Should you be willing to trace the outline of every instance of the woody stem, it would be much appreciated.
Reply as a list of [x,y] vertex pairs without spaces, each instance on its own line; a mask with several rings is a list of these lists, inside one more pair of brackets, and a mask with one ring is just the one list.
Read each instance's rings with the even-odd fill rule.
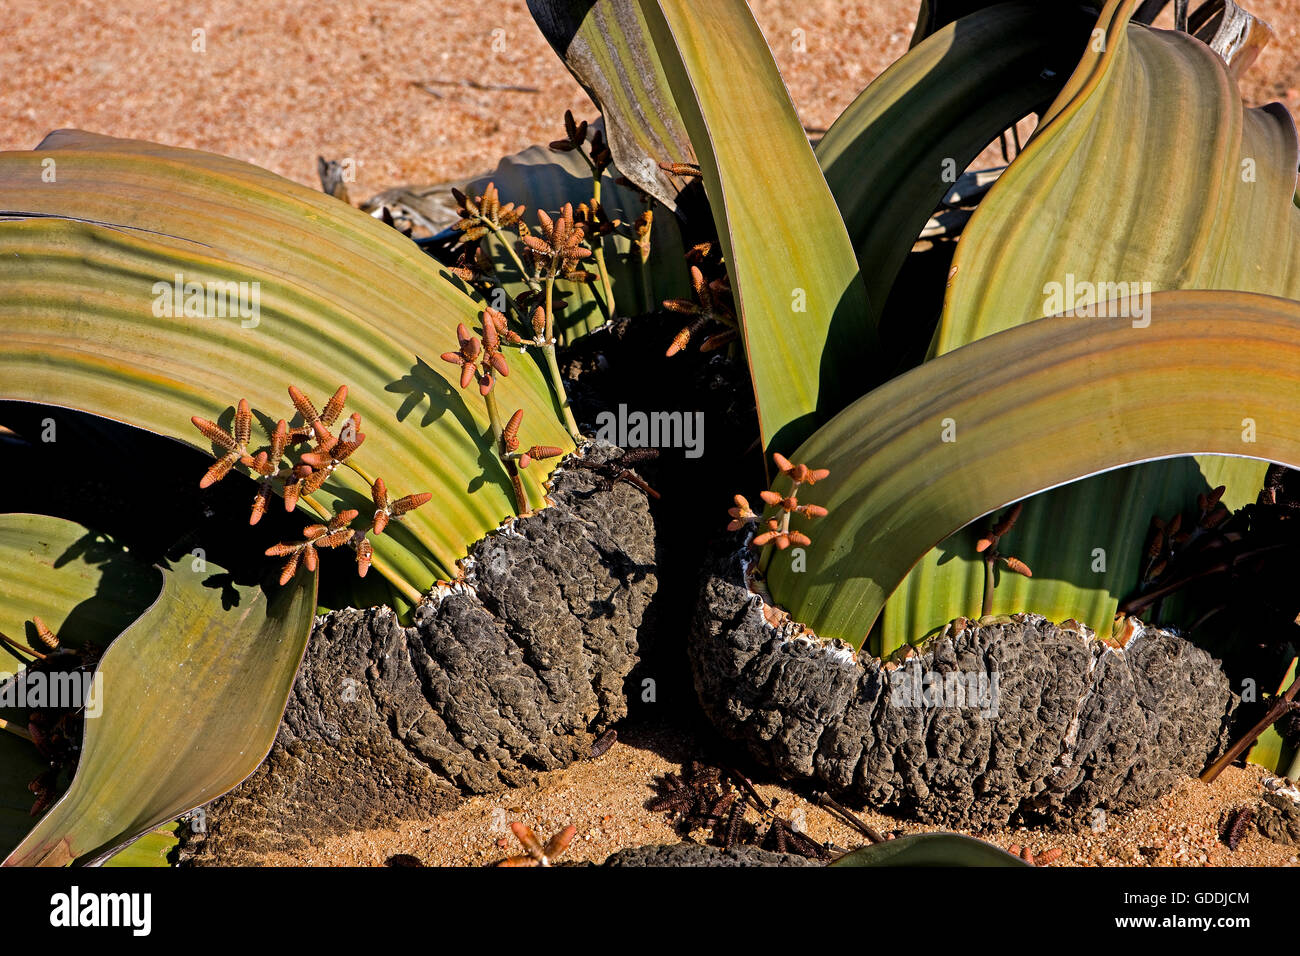
[[509,456],[504,439],[504,428],[493,388],[484,396],[485,404],[487,409],[494,442],[499,457],[510,479],[515,497],[517,514],[523,516],[530,513],[528,498],[515,460]]
[[31,733],[25,728],[9,720],[0,719],[0,729],[23,739],[31,743],[35,742]]
[[0,632],[0,644],[7,646],[18,653],[38,659],[44,660],[48,655],[41,653],[30,647],[15,640]]
[[1252,745],[1263,732],[1290,710],[1300,687],[1300,678],[1296,678],[1284,693],[1277,695],[1271,702],[1267,711],[1246,734],[1233,744],[1201,774],[1200,779],[1207,784],[1212,783],[1224,769],[1233,762]]
[[986,617],[992,613],[994,590],[994,566],[996,557],[991,548],[989,553],[985,557],[984,586],[981,613],[981,617]]
[[545,342],[543,349],[551,382],[561,409],[565,425],[572,439],[576,442],[581,438],[580,432],[571,410],[556,356],[554,333],[553,294],[555,277],[553,268],[545,280],[544,293],[544,307],[545,319],[544,334]]

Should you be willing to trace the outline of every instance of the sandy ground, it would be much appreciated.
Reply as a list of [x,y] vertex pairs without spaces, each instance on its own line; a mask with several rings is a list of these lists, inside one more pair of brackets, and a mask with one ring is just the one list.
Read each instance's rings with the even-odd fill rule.
[[[360,832],[323,841],[316,850],[299,855],[272,854],[265,859],[266,865],[319,865],[380,866],[397,854],[412,856],[425,865],[478,866],[492,864],[522,851],[507,826],[516,819],[532,827],[543,840],[572,823],[578,833],[562,860],[599,862],[621,848],[676,842],[682,838],[666,814],[645,808],[657,792],[652,785],[656,776],[677,771],[691,758],[706,759],[691,736],[675,729],[642,729],[624,730],[619,741],[599,759],[547,774],[534,787],[467,799],[454,810],[431,819],[414,820],[397,829]],[[1079,832],[1021,827],[976,834],[1001,846],[1029,845],[1035,853],[1057,847],[1062,853],[1052,865],[1135,866],[1296,866],[1298,849],[1275,844],[1252,830],[1234,852],[1218,840],[1218,824],[1225,810],[1258,803],[1260,768],[1229,768],[1210,786],[1188,778],[1160,801],[1129,814],[1107,814],[1099,829]],[[816,840],[852,849],[864,844],[863,838],[808,799],[813,789],[795,789],[758,777],[753,781],[765,799],[779,798],[778,810]],[[881,833],[907,834],[935,829],[868,811],[856,814]],[[690,838],[707,843],[710,834],[697,830]]]
[[[283,0],[254,5],[234,0],[61,0],[6,0],[0,7],[0,149],[31,149],[49,130],[70,127],[212,150],[249,160],[300,182],[316,185],[315,156],[356,160],[358,198],[398,184],[462,180],[492,167],[500,156],[556,137],[565,108],[590,118],[594,109],[533,26],[523,0],[487,4],[462,0],[383,0],[379,2]],[[664,816],[645,809],[654,776],[678,769],[695,745],[678,731],[632,730],[601,759],[547,776],[536,788],[469,800],[454,812],[393,830],[351,834],[300,858],[271,857],[267,863],[377,865],[397,853],[411,854],[428,864],[487,864],[517,851],[505,823],[521,819],[546,836],[573,822],[580,832],[566,858],[597,861],[619,848],[678,838]],[[908,47],[916,0],[750,0],[807,128],[827,127],[867,82]],[[1009,832],[987,835],[996,842],[1062,848],[1061,864],[1279,865],[1296,863],[1295,852],[1251,834],[1234,854],[1215,839],[1222,810],[1255,801],[1258,772],[1231,769],[1209,788],[1189,779],[1158,804],[1124,817],[1113,815],[1102,833]],[[1292,0],[1259,0],[1248,6],[1273,24],[1279,35],[1242,84],[1251,105],[1281,99],[1294,111],[1300,106],[1300,38]],[[768,782],[759,789],[805,821],[814,838],[856,847],[861,839],[798,794]],[[921,829],[869,812],[863,817],[882,831]],[[485,91],[468,82],[527,88]]]
[[[30,149],[52,129],[71,127],[211,150],[252,161],[297,181],[316,185],[315,156],[356,160],[358,198],[397,185],[466,179],[492,168],[500,156],[557,137],[565,108],[590,117],[596,111],[536,30],[523,0],[383,0],[379,2],[276,0],[251,6],[239,0],[6,0],[0,7],[0,149]],[[824,129],[868,82],[908,48],[917,0],[750,0],[807,127]],[[1293,0],[1258,0],[1247,5],[1275,25],[1279,35],[1242,84],[1249,102],[1279,99],[1300,107],[1300,46]],[[479,90],[461,82],[526,87],[530,92]]]

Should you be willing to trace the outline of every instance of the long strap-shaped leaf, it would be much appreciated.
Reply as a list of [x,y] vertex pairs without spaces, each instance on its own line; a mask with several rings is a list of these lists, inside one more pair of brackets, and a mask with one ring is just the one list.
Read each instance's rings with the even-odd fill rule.
[[[80,133],[54,133],[37,151],[0,153],[0,234],[0,397],[70,406],[136,425],[210,450],[188,420],[194,414],[216,421],[243,397],[272,429],[277,418],[293,416],[286,389],[294,383],[319,405],[342,383],[350,386],[348,412],[360,411],[367,440],[357,459],[395,493],[433,491],[436,500],[373,541],[377,556],[418,588],[455,574],[454,565],[472,543],[514,510],[509,482],[492,452],[486,414],[475,390],[461,393],[454,368],[437,357],[455,346],[456,324],[477,324],[478,308],[440,275],[437,265],[394,231],[334,199],[226,157]],[[526,442],[571,448],[542,374],[533,361],[513,356],[497,397],[506,411],[524,408]],[[215,282],[258,283],[259,316],[205,317],[206,301],[194,301],[200,315],[167,313],[177,275],[185,282]],[[323,496],[325,504],[365,509],[369,498],[365,482],[339,468]],[[535,505],[540,503],[544,465],[526,472]]]
[[[101,714],[87,717],[83,748],[71,787],[6,859],[5,865],[59,865],[102,858],[129,841],[233,788],[258,766],[270,748],[312,626],[315,609],[316,573],[302,574],[268,598],[262,588],[237,584],[211,563],[202,572],[185,563],[165,575],[162,593],[154,604],[110,645],[99,663]],[[17,515],[0,517],[0,526],[28,530],[34,539],[78,540],[88,532],[78,525],[45,516]]]
[[616,165],[629,180],[670,209],[676,209],[676,198],[685,181],[659,169],[658,161],[695,162],[695,154],[685,127],[677,112],[664,70],[653,44],[638,0],[528,0],[528,7],[544,36],[603,113],[610,149]]
[[[1221,60],[1197,40],[1128,23],[1133,3],[1111,2],[1103,14],[1081,60],[1031,141],[981,203],[959,243],[936,347],[943,352],[1024,321],[1140,289],[1195,288],[1235,289],[1298,297],[1300,214],[1292,205],[1298,159],[1294,129],[1284,110],[1243,110],[1235,81]],[[1096,628],[1107,628],[1119,601],[1140,584],[1143,541],[1152,515],[1168,516],[1217,484],[1226,486],[1225,504],[1234,508],[1254,499],[1264,472],[1261,462],[1204,456],[1197,459],[1149,464],[1070,485],[1027,502],[1008,547],[1035,572],[1032,580],[1004,574],[992,599],[994,613],[1031,609],[1058,619],[1072,616]],[[881,646],[886,652],[981,604],[985,573],[971,534],[965,533],[923,558],[891,600],[882,621]],[[1084,309],[1076,319],[1087,323],[1098,309]]]
[[1300,299],[1300,210],[1293,205],[1299,149],[1291,116],[1280,105],[1244,110],[1234,79],[1222,61],[1201,43],[1185,35],[1128,24],[1136,0],[1111,0],[1097,23],[1095,38],[1028,145],[991,189],[964,230],[935,345],[936,354],[948,351],[987,334],[1126,292],[1089,290],[1089,285],[1148,283],[1153,291],[1180,288],[1230,288]]
[[[115,541],[68,522],[37,515],[0,515],[0,632],[27,644],[35,638],[29,623],[37,616],[68,646],[78,647],[87,642],[104,647],[156,600],[162,582],[158,570],[132,558]],[[6,648],[0,648],[0,671],[13,673],[23,665]]]
[[862,355],[869,354],[876,339],[852,246],[763,35],[743,0],[713,0],[705,6],[678,0],[641,0],[654,44],[698,157],[743,324],[746,351],[754,383],[764,444],[769,450],[788,451],[864,389]]
[[855,247],[872,306],[881,309],[898,272],[924,224],[957,177],[993,138],[1037,107],[1051,101],[1078,60],[1092,20],[1045,10],[1036,3],[1004,3],[982,10],[945,27],[908,52],[872,82],[834,122],[815,151]]
[[[136,560],[113,541],[76,524],[43,515],[0,514],[0,632],[39,651],[44,651],[30,623],[37,616],[59,637],[60,647],[79,648],[88,643],[104,648],[156,601],[163,582],[160,571]],[[32,743],[9,732],[0,732],[0,858],[7,854],[31,831],[34,796],[28,785],[50,766]],[[6,703],[29,705],[0,709],[0,717],[25,729],[33,701],[18,697],[16,683]],[[0,652],[0,669],[6,678],[22,671],[30,657],[20,660],[6,648]]]
[[806,572],[781,555],[770,563],[772,596],[821,635],[862,643],[894,588],[923,554],[955,530],[1005,504],[1069,481],[1136,462],[1195,453],[1238,455],[1300,465],[1300,303],[1265,296],[1216,292],[1178,292],[1153,295],[1151,326],[1135,329],[1130,319],[1047,318],[980,340],[908,372],[853,404],[799,449],[797,459],[831,470],[830,478],[800,492],[800,500],[828,507],[832,516],[811,525]]

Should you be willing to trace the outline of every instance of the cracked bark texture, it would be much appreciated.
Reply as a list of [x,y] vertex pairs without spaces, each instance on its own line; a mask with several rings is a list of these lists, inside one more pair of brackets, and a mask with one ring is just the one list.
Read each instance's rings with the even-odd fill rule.
[[[644,494],[625,482],[605,489],[599,475],[570,461],[552,480],[553,506],[490,535],[470,548],[469,587],[456,587],[415,610],[413,626],[405,627],[388,607],[337,611],[318,619],[270,755],[249,780],[205,809],[206,833],[186,833],[183,857],[194,863],[238,864],[270,850],[304,851],[313,836],[396,824],[400,819],[437,812],[455,803],[460,795],[525,785],[543,771],[561,768],[587,755],[594,738],[627,713],[624,684],[638,660],[638,632],[648,633],[655,589],[655,531]],[[583,461],[595,465],[620,453],[608,445],[592,445]]]
[[[1090,822],[1093,809],[1121,810],[1138,806],[1168,791],[1179,778],[1196,774],[1226,743],[1228,720],[1237,701],[1217,661],[1188,641],[1157,629],[1145,629],[1121,651],[1081,632],[1060,628],[1035,615],[1022,615],[934,639],[911,661],[897,669],[874,659],[858,664],[847,646],[788,636],[765,621],[760,599],[744,588],[741,551],[717,560],[701,594],[690,647],[696,689],[704,710],[725,736],[744,743],[757,759],[788,777],[814,779],[847,798],[940,825],[972,828],[1048,818],[1079,824]],[[986,675],[990,689],[996,674],[996,707],[938,706],[913,693],[926,675]]]

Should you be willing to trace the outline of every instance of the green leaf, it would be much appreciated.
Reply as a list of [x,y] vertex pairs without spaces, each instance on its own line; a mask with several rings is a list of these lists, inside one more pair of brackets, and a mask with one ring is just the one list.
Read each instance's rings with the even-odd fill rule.
[[[626,316],[655,311],[664,299],[691,297],[680,230],[674,216],[659,214],[651,228],[651,256],[644,265],[632,240],[618,233],[605,237],[603,246],[615,299],[615,314]],[[534,224],[538,208],[555,216],[564,204],[591,203],[592,179],[589,166],[575,151],[559,152],[538,145],[502,159],[494,171],[468,185],[467,190],[479,195],[489,182],[495,183],[502,201],[527,205],[526,220]],[[597,301],[599,282],[582,284],[560,281],[556,288],[571,293],[554,321],[558,336],[566,345],[603,325],[605,320]],[[602,177],[601,202],[608,217],[632,224],[645,208],[636,192],[616,184],[620,170],[611,167]],[[480,242],[492,261],[498,279],[511,297],[516,297],[529,289],[524,275],[498,239],[489,234]],[[587,259],[584,267],[593,274],[597,272],[594,259]],[[511,233],[507,236],[517,249],[518,241]]]
[[[155,601],[162,585],[160,571],[133,558],[122,546],[106,536],[67,521],[41,515],[0,515],[0,632],[40,650],[31,620],[38,615],[68,647],[79,647],[89,642],[104,648]],[[0,646],[0,671],[12,674],[23,666],[16,657]]]
[[[98,861],[140,836],[233,788],[255,769],[270,749],[314,620],[316,574],[299,574],[286,586],[266,590],[239,582],[210,562],[202,572],[185,563],[164,575],[162,592],[154,604],[107,648],[97,668],[103,712],[87,715],[82,752],[70,787],[8,857],[4,865],[59,865]],[[57,519],[20,515],[0,517],[0,525],[55,529],[64,540],[83,538],[86,529]]]
[[[980,340],[909,371],[856,402],[813,436],[794,456],[813,467],[830,469],[830,477],[800,491],[800,501],[828,507],[831,516],[800,527],[812,537],[805,571],[794,572],[788,552],[777,552],[767,572],[774,599],[822,636],[862,645],[890,594],[927,550],[982,515],[1048,488],[1132,463],[1195,453],[1245,456],[1300,465],[1300,303],[1265,296],[1222,292],[1170,292],[1151,297],[1152,323],[1135,329],[1130,318],[1045,318]],[[1255,442],[1244,442],[1242,419],[1256,422]],[[1032,603],[1017,610],[1043,612]],[[962,613],[978,617],[978,606]],[[789,488],[784,477],[775,489]]]
[[103,867],[169,867],[167,857],[179,843],[178,831],[181,824],[173,824],[146,834],[114,854],[103,862]]
[[1113,291],[1090,295],[1082,283],[1150,283],[1151,291],[1221,287],[1300,299],[1300,212],[1293,204],[1299,154],[1294,123],[1281,104],[1246,110],[1225,63],[1201,43],[1184,35],[1127,23],[1134,0],[1110,2],[1095,28],[1105,33],[1104,53],[1092,43],[1026,147],[988,192],[963,232],[934,350],[937,355],[1002,329],[1126,293]]
[[834,122],[815,151],[852,240],[872,307],[882,309],[901,267],[925,223],[958,176],[993,139],[1026,115],[1050,102],[1079,58],[1092,18],[1067,18],[1029,3],[1003,3],[946,26],[908,52],[873,81]]
[[658,161],[695,163],[695,155],[687,130],[674,105],[673,97],[638,0],[528,0],[528,7],[543,35],[602,113],[614,162],[629,180],[671,210],[676,208],[677,195],[686,182],[659,169]]
[[[1033,572],[1033,579],[999,569],[989,613],[997,615],[1032,610],[1058,622],[1072,617],[1104,635],[1110,632],[1119,604],[1137,589],[1146,560],[1144,550],[1153,517],[1167,518],[1194,505],[1197,496],[1225,484],[1224,505],[1233,510],[1255,500],[1265,463],[1249,459],[1197,456],[1137,465],[1088,478],[1028,499],[1014,527],[999,543],[999,549],[1023,561]],[[880,651],[885,655],[906,643],[914,643],[957,616],[979,616],[984,588],[985,563],[974,547],[990,522],[982,521],[947,538],[918,563],[888,602],[881,620]],[[1173,611],[1172,623],[1184,625],[1191,620]],[[1163,618],[1170,618],[1171,602],[1166,602]]]
[[[30,621],[38,615],[68,647],[80,647],[88,642],[105,647],[156,600],[163,581],[158,570],[136,560],[112,540],[76,524],[43,515],[0,514],[0,632],[42,651]],[[27,785],[49,767],[31,742],[6,731],[0,733],[0,856],[10,853],[37,821],[30,815],[35,798]],[[6,649],[0,649],[0,679],[6,680],[27,665]],[[26,727],[28,708],[0,708],[0,718],[21,728]]]
[[[1000,0],[922,0],[910,46],[914,47],[930,36],[959,19],[977,14],[990,7],[997,5]],[[1069,15],[1067,8],[1095,10],[1095,5],[1085,2],[1071,4],[1063,3],[1059,0],[1031,0],[1035,5],[1046,11]]]
[[[1138,290],[1218,288],[1300,297],[1300,213],[1292,205],[1298,160],[1294,128],[1285,109],[1244,110],[1233,77],[1220,59],[1195,39],[1127,23],[1133,3],[1110,3],[1080,62],[1031,140],[986,196],[963,232],[934,348],[937,354],[1033,319]],[[991,609],[995,614],[1031,609],[1055,619],[1074,617],[1101,631],[1108,630],[1120,599],[1139,585],[1141,552],[1152,515],[1167,516],[1188,506],[1198,493],[1225,484],[1224,504],[1233,509],[1254,500],[1264,473],[1262,462],[1201,458],[1150,464],[1074,484],[1029,501],[1005,548],[1034,570],[1034,579],[1002,574]],[[974,551],[975,533],[966,530],[927,556],[899,589],[883,617],[880,647],[885,653],[980,605],[986,570]],[[1001,375],[992,367],[972,374]],[[1085,310],[1075,321],[1092,322]]]
[[[394,231],[334,199],[227,157],[64,130],[50,135],[37,151],[0,153],[0,281],[0,398],[65,405],[126,422],[211,450],[189,421],[190,415],[229,421],[234,403],[246,397],[264,427],[293,414],[285,389],[295,383],[320,406],[341,383],[350,386],[348,411],[361,412],[367,441],[357,458],[369,472],[384,478],[393,494],[432,491],[437,501],[410,514],[401,525],[373,540],[377,558],[418,589],[455,574],[455,563],[472,543],[514,511],[510,484],[493,451],[486,413],[476,390],[460,391],[457,370],[437,357],[454,346],[457,322],[478,326],[478,306],[442,276],[437,265]],[[511,375],[497,386],[502,406],[525,409],[525,441],[571,448],[546,381],[533,361],[511,355]],[[179,274],[188,282],[233,282],[258,283],[258,317],[165,316],[166,291]],[[369,498],[366,483],[340,468],[320,496],[327,506],[366,508]],[[548,464],[524,473],[533,503],[540,506]]]
[[[1274,725],[1267,728],[1258,738],[1248,754],[1248,762],[1261,766],[1278,776],[1285,776],[1295,781],[1300,773],[1300,756],[1295,749],[1286,743]],[[1275,692],[1279,694],[1285,691],[1296,678],[1297,659],[1293,659],[1284,678]]]
[[1014,867],[1031,865],[989,842],[956,833],[935,832],[915,834],[869,845],[848,853],[830,865],[838,867],[901,866]]
[[852,246],[765,40],[743,0],[714,0],[706,8],[679,0],[642,0],[642,8],[676,103],[696,150],[742,323],[745,348],[756,393],[763,443],[768,450],[788,451],[864,390],[862,356],[871,354],[876,338]]

